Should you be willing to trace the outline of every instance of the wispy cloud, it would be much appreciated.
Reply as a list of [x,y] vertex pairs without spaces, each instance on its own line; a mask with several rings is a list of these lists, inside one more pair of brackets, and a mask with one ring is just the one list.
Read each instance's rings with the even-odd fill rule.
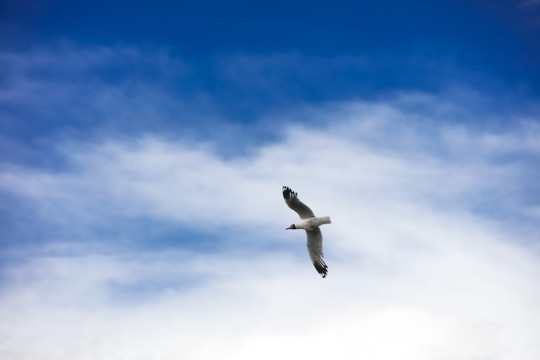
[[[187,256],[183,253],[67,256],[40,257],[22,266],[13,267],[16,277],[2,293],[3,356],[26,359],[54,357],[60,359],[75,356],[82,359],[95,357],[136,356],[202,358],[218,354],[225,358],[273,357],[283,354],[304,354],[317,359],[338,353],[345,357],[368,356],[390,359],[400,356],[409,359],[430,359],[434,357],[482,357],[535,359],[540,349],[535,345],[538,331],[537,288],[538,262],[535,257],[511,246],[502,246],[490,238],[494,235],[475,225],[465,227],[450,232],[447,246],[435,245],[413,249],[408,245],[389,247],[375,259],[371,257],[338,260],[341,256],[333,256],[333,277],[323,283],[309,271],[303,271],[306,265],[282,253],[251,256]],[[440,235],[428,223],[425,230],[434,238]],[[375,241],[367,228],[367,237],[358,241]],[[17,343],[31,341],[33,346],[21,347]],[[338,240],[328,235],[327,247]]]
[[[537,339],[540,332],[538,237],[540,130],[534,104],[487,100],[485,95],[458,86],[442,95],[398,91],[367,102],[350,95],[317,104],[293,101],[283,108],[258,108],[255,121],[239,121],[217,105],[216,96],[230,90],[232,97],[254,91],[277,96],[276,89],[298,79],[306,85],[314,72],[329,80],[340,69],[361,67],[367,59],[306,57],[298,54],[220,56],[196,70],[165,51],[146,53],[127,47],[86,50],[67,44],[58,49],[63,56],[53,56],[51,51],[37,50],[31,57],[2,53],[0,60],[7,68],[0,96],[8,130],[0,142],[6,150],[0,169],[0,209],[4,214],[0,276],[0,357],[12,359],[219,358],[232,359],[276,357],[414,359],[537,359],[540,355]],[[292,186],[317,214],[332,216],[333,224],[324,227],[325,252],[330,274],[324,281],[317,276],[305,251],[305,234],[282,230],[297,218],[284,204],[280,192],[282,184]],[[43,131],[15,130],[17,119],[48,126]],[[164,80],[155,84],[148,74],[154,71]],[[37,148],[53,159],[45,165]],[[41,142],[24,142],[32,132]],[[197,70],[214,74],[208,78],[198,76]],[[204,78],[208,86],[194,84]],[[21,161],[32,156],[41,161]],[[301,67],[313,68],[303,75]]]
[[[251,130],[261,139],[263,134],[270,138],[277,134],[272,126],[258,127],[261,123],[257,121],[263,113],[273,117],[274,123],[281,117],[284,109],[297,109],[299,104],[306,104],[315,101],[344,101],[360,97],[375,99],[390,90],[399,92],[408,89],[440,91],[454,85],[461,91],[472,83],[489,84],[490,89],[498,87],[493,80],[460,68],[450,60],[424,61],[400,58],[399,63],[389,56],[310,56],[295,52],[276,53],[269,55],[247,54],[223,54],[210,58],[193,60],[185,59],[166,49],[144,49],[122,45],[114,46],[83,46],[79,44],[65,42],[19,52],[3,50],[0,54],[0,108],[2,136],[0,142],[1,147],[14,137],[27,141],[49,139],[58,136],[85,138],[94,135],[100,138],[103,133],[131,136],[143,132],[166,132],[189,137],[197,129],[217,138],[229,132],[231,127],[226,128],[221,125],[224,118],[230,123],[257,123]],[[403,79],[402,74],[413,66],[422,69],[422,80]],[[4,157],[12,156],[9,148],[2,152]],[[505,88],[505,96],[512,98],[512,94]],[[460,82],[462,78],[470,79],[470,83]]]
[[[222,156],[215,144],[148,134],[129,140],[112,136],[86,142],[66,141],[56,148],[67,165],[61,169],[45,169],[13,163],[2,166],[0,177],[1,192],[31,204],[41,220],[65,230],[64,237],[48,242],[26,255],[15,237],[8,242],[12,261],[4,269],[0,301],[3,345],[0,354],[7,358],[160,358],[271,358],[287,356],[403,359],[463,358],[536,359],[540,354],[536,336],[540,331],[537,229],[537,170],[539,127],[531,118],[499,131],[461,123],[440,125],[437,119],[467,113],[469,117],[483,116],[434,96],[402,96],[392,101],[338,103],[281,114],[289,119],[278,140],[234,156]],[[283,203],[280,193],[281,185],[292,185],[317,213],[332,216],[333,224],[324,228],[326,254],[331,273],[324,281],[317,277],[304,251],[304,234],[283,231],[296,217]],[[215,249],[171,243],[167,248],[134,247],[129,239],[142,229],[129,223],[151,224],[160,220],[177,228],[178,238],[189,236],[194,243],[204,236],[229,245]],[[122,239],[102,236],[104,228],[122,226]],[[158,241],[164,234],[147,228],[141,231],[147,242]],[[319,118],[307,127],[295,119],[308,116]]]

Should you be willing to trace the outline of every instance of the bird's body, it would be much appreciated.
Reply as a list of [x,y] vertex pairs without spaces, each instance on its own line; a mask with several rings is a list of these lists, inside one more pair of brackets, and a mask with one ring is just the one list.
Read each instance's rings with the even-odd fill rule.
[[290,226],[286,229],[302,229],[306,231],[307,237],[307,246],[310,257],[317,271],[324,278],[327,274],[328,268],[323,260],[322,241],[322,234],[319,228],[322,225],[331,223],[330,217],[316,217],[311,209],[299,200],[296,193],[286,186],[283,186],[283,196],[287,205],[300,216],[301,221]]
[[313,230],[324,224],[330,224],[331,222],[330,217],[326,216],[324,217],[312,217],[304,219],[303,220],[302,218],[300,222],[293,224],[295,225],[294,229],[302,229],[307,231],[309,230]]

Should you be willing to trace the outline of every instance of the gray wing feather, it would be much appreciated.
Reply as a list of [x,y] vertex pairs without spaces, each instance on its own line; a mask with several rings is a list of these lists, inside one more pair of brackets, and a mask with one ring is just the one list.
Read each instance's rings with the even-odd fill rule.
[[292,191],[289,187],[283,186],[283,196],[286,203],[289,207],[299,215],[301,219],[310,218],[315,216],[312,210],[306,205],[299,200],[296,192]]
[[322,234],[319,228],[308,231],[306,229],[307,237],[307,248],[311,259],[318,273],[324,278],[327,276],[328,268],[323,260],[322,239]]

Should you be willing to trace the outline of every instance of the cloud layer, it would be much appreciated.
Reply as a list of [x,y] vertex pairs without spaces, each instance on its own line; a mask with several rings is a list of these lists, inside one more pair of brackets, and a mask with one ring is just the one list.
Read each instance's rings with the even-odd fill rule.
[[[0,357],[14,359],[140,359],[274,358],[278,357],[412,359],[537,359],[540,354],[537,338],[540,333],[538,219],[538,170],[533,166],[540,154],[540,129],[535,118],[516,119],[513,127],[486,129],[457,119],[494,116],[435,97],[411,93],[380,102],[344,102],[281,113],[283,126],[276,141],[233,155],[222,156],[218,144],[147,132],[129,140],[109,135],[89,142],[63,141],[56,149],[66,166],[52,169],[13,163],[3,164],[0,174],[1,195],[12,200],[25,214],[26,225],[44,233],[42,241],[21,243],[13,229],[4,243],[6,263],[2,268]],[[330,269],[328,279],[319,279],[305,252],[305,234],[282,230],[297,218],[284,204],[280,194],[282,184],[291,186],[320,215],[331,215],[333,223],[323,228],[326,261]],[[310,125],[300,125],[306,116],[313,119]]]

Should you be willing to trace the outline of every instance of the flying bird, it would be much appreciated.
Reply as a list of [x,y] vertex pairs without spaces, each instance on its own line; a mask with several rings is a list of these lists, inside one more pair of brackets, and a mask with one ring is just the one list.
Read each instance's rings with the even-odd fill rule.
[[286,204],[300,216],[300,222],[291,225],[285,230],[294,229],[305,229],[307,236],[307,247],[311,260],[317,271],[324,279],[327,276],[328,268],[323,260],[322,239],[322,234],[319,226],[331,223],[330,217],[316,217],[310,208],[299,200],[296,192],[292,191],[289,187],[283,185],[283,196]]

